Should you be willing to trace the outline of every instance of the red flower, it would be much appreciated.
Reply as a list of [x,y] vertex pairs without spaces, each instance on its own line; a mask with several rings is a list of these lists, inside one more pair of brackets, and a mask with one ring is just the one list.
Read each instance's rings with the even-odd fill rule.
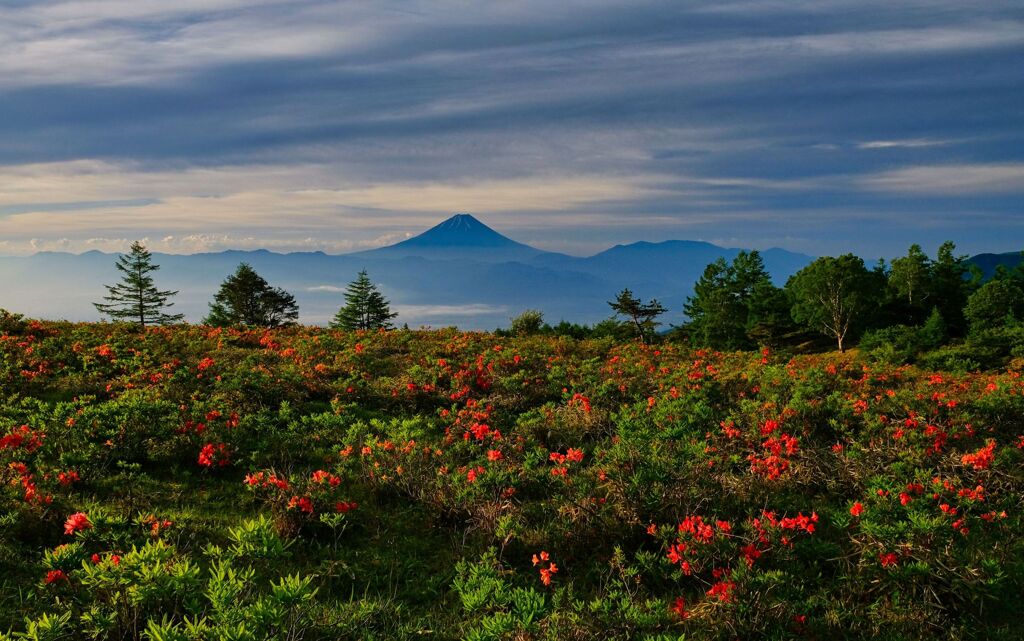
[[708,597],[715,597],[721,602],[730,602],[734,600],[732,592],[735,588],[736,583],[729,581],[719,581],[711,586],[711,587],[707,592]]
[[883,568],[887,568],[897,566],[899,558],[897,554],[891,552],[889,553],[880,553],[878,557],[881,564]]
[[684,619],[688,618],[689,614],[685,608],[685,602],[682,596],[676,598],[672,606],[670,606],[670,611],[676,614],[680,619]]
[[289,501],[287,508],[292,509],[298,508],[302,512],[309,514],[313,513],[313,504],[309,497],[303,496],[301,497],[297,496],[293,496]]
[[92,526],[86,514],[82,512],[77,512],[68,517],[65,523],[65,535],[72,535],[78,531],[83,531],[91,528]]
[[349,502],[343,501],[335,503],[335,508],[338,513],[344,514],[354,510],[358,508],[358,503],[354,501]]
[[855,517],[859,517],[864,511],[864,506],[860,502],[856,502],[850,509],[850,514]]
[[974,452],[963,455],[961,459],[962,463],[966,465],[970,465],[976,470],[983,470],[989,468],[994,459],[994,449],[997,443],[991,439],[986,446]]
[[64,571],[58,569],[56,570],[50,570],[47,574],[45,578],[45,584],[51,584],[55,583],[59,581],[67,581],[68,578]]

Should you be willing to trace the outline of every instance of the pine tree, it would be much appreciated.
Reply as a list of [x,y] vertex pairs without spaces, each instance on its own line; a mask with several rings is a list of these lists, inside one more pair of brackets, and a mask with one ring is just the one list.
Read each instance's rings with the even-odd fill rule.
[[234,274],[225,279],[210,306],[210,311],[204,322],[212,326],[228,327],[232,326],[265,327],[271,328],[294,324],[298,317],[298,307],[293,296],[281,288],[273,288],[246,263],[241,263]]
[[398,315],[390,311],[390,304],[370,280],[366,271],[362,269],[354,281],[347,286],[345,296],[345,303],[338,311],[330,324],[332,328],[349,330],[390,329],[392,325],[391,320]]
[[123,274],[121,283],[107,287],[108,295],[104,297],[105,303],[93,303],[99,312],[115,320],[125,320],[136,324],[141,330],[148,325],[160,325],[179,322],[184,318],[182,314],[166,314],[161,310],[173,306],[167,300],[178,293],[177,291],[161,291],[156,288],[150,273],[158,270],[159,266],[152,263],[152,255],[138,240],[131,245],[130,253],[120,255],[115,266]]
[[617,296],[615,300],[608,303],[615,313],[629,318],[636,330],[639,337],[643,343],[648,343],[658,324],[655,319],[668,310],[656,299],[652,299],[648,304],[634,297],[628,288],[621,291]]
[[773,344],[789,327],[789,305],[783,292],[772,283],[758,251],[741,251],[730,264],[723,257],[708,265],[694,287],[694,294],[685,302],[684,311],[689,318],[687,326],[691,341],[698,347],[711,347],[717,349],[749,349],[759,344]]

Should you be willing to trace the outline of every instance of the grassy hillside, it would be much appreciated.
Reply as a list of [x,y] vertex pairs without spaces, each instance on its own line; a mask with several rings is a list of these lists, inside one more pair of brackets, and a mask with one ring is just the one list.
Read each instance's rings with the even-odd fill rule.
[[113,325],[8,321],[0,337],[0,630],[52,639],[525,639],[942,638],[1017,639],[1024,635],[1020,598],[1024,588],[1024,384],[1017,369],[958,375],[860,362],[851,354],[791,357],[772,353],[705,353],[682,348],[440,331],[355,334],[308,328],[265,332],[186,327],[148,330],[143,336]]

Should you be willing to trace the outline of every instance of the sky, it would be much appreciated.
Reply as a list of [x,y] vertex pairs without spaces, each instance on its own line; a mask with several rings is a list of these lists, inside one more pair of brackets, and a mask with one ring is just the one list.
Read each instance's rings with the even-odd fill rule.
[[756,249],[779,247],[815,255],[855,252],[868,257],[899,256],[914,241],[930,251],[949,238],[965,253],[1024,250],[1024,3],[903,0],[529,1],[473,2],[250,0],[0,0],[0,254],[19,255],[42,250],[119,251],[140,237],[155,251],[189,253],[236,248],[341,253],[390,244],[422,231],[456,212],[469,212],[512,238],[546,249],[585,256],[618,243],[685,238]]

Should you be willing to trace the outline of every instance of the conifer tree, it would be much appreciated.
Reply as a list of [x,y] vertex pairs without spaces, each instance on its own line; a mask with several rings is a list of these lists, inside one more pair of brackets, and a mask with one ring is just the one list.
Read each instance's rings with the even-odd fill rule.
[[298,307],[293,296],[283,289],[271,287],[249,264],[241,263],[233,275],[225,279],[210,306],[210,311],[204,322],[209,325],[222,327],[239,326],[271,328],[294,324],[298,317]]
[[615,300],[608,303],[615,313],[627,317],[631,321],[636,330],[639,337],[643,343],[648,343],[658,324],[655,319],[668,310],[657,300],[653,299],[648,303],[644,303],[633,295],[628,288],[623,290],[617,295]]
[[332,328],[349,330],[390,329],[392,325],[391,320],[398,315],[390,311],[390,304],[370,280],[365,269],[360,271],[356,279],[347,286],[345,294],[345,303],[338,311],[330,324]]
[[711,347],[717,349],[749,349],[761,344],[773,344],[789,327],[789,305],[782,290],[773,285],[758,251],[741,251],[730,264],[722,257],[707,266],[703,274],[694,287],[694,294],[685,302],[684,311],[689,318],[687,326],[691,340],[697,347]]
[[182,314],[166,314],[163,310],[172,306],[168,299],[178,293],[177,291],[163,291],[156,288],[150,273],[158,270],[159,266],[152,263],[151,253],[137,240],[131,245],[130,253],[120,255],[115,266],[123,275],[120,284],[105,286],[109,292],[102,303],[93,303],[99,312],[115,320],[122,320],[134,323],[142,330],[148,325],[160,325],[179,322],[184,318]]

